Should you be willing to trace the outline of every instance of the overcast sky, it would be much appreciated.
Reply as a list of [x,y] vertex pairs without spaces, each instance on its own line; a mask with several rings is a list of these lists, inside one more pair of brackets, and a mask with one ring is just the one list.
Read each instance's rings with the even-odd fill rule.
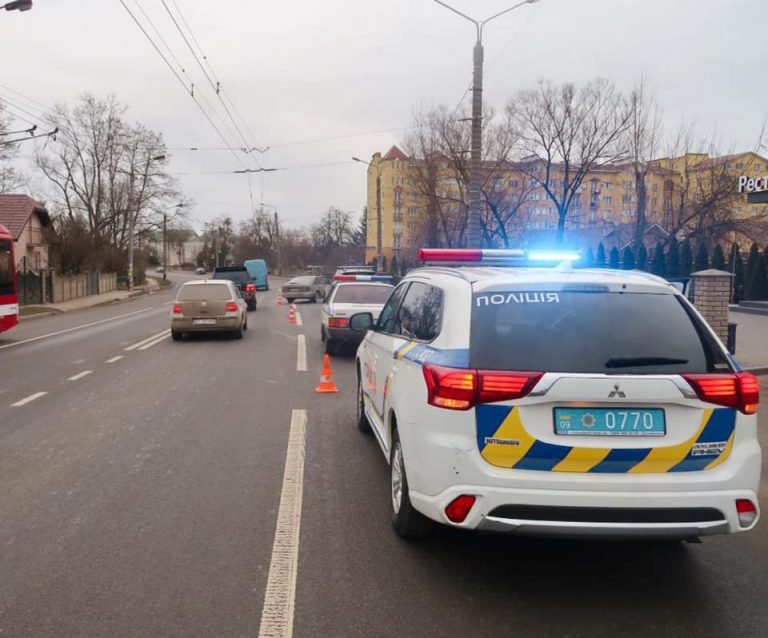
[[[279,208],[283,220],[293,225],[312,223],[331,205],[359,213],[365,203],[365,166],[350,161],[353,155],[365,158],[402,140],[415,108],[445,103],[456,106],[471,79],[472,25],[429,0],[176,0],[220,81],[248,124],[247,142],[271,150],[242,157],[246,165],[283,168],[263,177],[263,201]],[[499,107],[514,90],[532,85],[540,77],[580,83],[601,75],[628,89],[644,74],[664,108],[669,129],[683,118],[696,121],[701,131],[717,128],[726,148],[752,149],[768,110],[768,82],[764,81],[768,51],[763,0],[541,0],[502,17],[486,28],[485,101]],[[113,93],[131,108],[128,117],[162,133],[171,152],[170,172],[178,174],[185,194],[195,200],[196,225],[224,213],[241,220],[251,213],[251,197],[245,175],[202,175],[242,168],[228,150],[188,151],[189,147],[223,147],[222,141],[117,0],[36,0],[31,12],[0,12],[1,84],[43,104],[70,103],[86,90],[101,96]],[[197,94],[220,106],[159,0],[138,0],[195,83]],[[515,3],[506,0],[451,0],[458,9],[482,19]],[[252,177],[254,202],[262,201],[262,177]],[[24,100],[0,86],[0,95],[23,106]],[[143,22],[136,0],[124,0]],[[231,146],[243,146],[231,135]]]

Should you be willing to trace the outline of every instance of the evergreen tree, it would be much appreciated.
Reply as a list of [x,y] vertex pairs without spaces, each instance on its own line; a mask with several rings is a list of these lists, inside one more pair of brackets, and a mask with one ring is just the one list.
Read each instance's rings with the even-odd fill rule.
[[731,271],[734,275],[734,290],[733,301],[736,303],[743,298],[745,282],[745,266],[738,244],[734,243],[731,250],[729,261],[726,270]]
[[623,251],[622,262],[622,268],[626,270],[633,270],[635,267],[635,256],[631,246],[628,245]]
[[636,268],[646,271],[648,270],[648,260],[649,262],[647,247],[643,244],[641,244],[638,250]]
[[679,259],[679,276],[684,277],[689,277],[692,268],[693,258],[691,243],[687,237],[683,242],[680,248]]
[[757,265],[753,281],[753,294],[752,299],[759,300],[768,300],[768,275],[766,267],[767,264],[765,254],[761,252],[758,254]]
[[595,266],[599,268],[604,268],[606,265],[606,253],[604,245],[601,241],[598,246],[595,261]]
[[614,269],[619,269],[620,260],[620,256],[619,251],[616,247],[613,247],[610,252],[609,262],[608,264],[609,268]]
[[711,265],[712,268],[725,271],[725,270],[729,270],[725,262],[725,257],[722,248],[720,244],[716,244],[712,254],[712,258]]
[[757,299],[756,294],[759,284],[760,275],[759,271],[760,267],[760,252],[756,243],[752,243],[747,260],[744,278],[744,299],[753,300]]
[[666,265],[665,260],[664,247],[661,241],[658,241],[655,247],[651,267],[651,272],[656,275],[663,277],[666,275]]
[[588,248],[584,257],[581,261],[584,267],[593,267],[595,264],[595,258],[593,250],[591,246]]
[[679,269],[680,265],[679,260],[679,245],[676,238],[673,236],[669,243],[666,255],[666,273],[667,277],[672,278],[679,276]]
[[708,269],[709,267],[709,257],[706,245],[702,242],[699,242],[697,248],[695,259],[694,261],[693,272],[696,272]]

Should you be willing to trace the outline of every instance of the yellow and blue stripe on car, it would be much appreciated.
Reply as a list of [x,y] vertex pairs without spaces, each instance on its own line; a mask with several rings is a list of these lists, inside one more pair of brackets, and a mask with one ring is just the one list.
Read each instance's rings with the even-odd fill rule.
[[699,471],[712,469],[727,459],[732,448],[735,429],[736,411],[728,408],[706,409],[697,432],[689,439],[680,444],[647,448],[607,448],[581,447],[546,443],[535,438],[526,429],[521,419],[521,412],[519,407],[493,405],[476,406],[477,435],[478,447],[483,458],[492,465],[512,469],[563,472],[616,473],[657,473]]

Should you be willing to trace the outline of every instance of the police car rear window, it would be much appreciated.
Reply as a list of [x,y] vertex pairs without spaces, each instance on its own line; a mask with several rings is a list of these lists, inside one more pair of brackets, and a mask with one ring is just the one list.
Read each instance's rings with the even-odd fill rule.
[[474,294],[470,340],[470,361],[473,368],[585,373],[626,374],[671,374],[726,371],[731,368],[723,353],[695,316],[674,295],[600,292],[546,292],[494,291]]
[[337,290],[332,303],[339,303],[381,305],[385,304],[393,290],[393,287],[384,285],[353,285],[339,286]]

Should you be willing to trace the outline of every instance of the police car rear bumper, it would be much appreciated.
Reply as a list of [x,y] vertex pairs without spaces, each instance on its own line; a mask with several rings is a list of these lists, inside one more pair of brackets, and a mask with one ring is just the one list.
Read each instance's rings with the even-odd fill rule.
[[[413,506],[431,519],[453,527],[540,536],[611,538],[682,539],[714,534],[725,534],[751,530],[757,523],[760,513],[749,526],[741,527],[736,509],[736,499],[748,499],[757,506],[758,502],[755,492],[750,490],[699,492],[658,492],[654,493],[523,490],[457,485],[434,497],[413,492],[409,494]],[[462,494],[475,495],[477,500],[462,524],[451,523],[445,514],[445,507]]]

